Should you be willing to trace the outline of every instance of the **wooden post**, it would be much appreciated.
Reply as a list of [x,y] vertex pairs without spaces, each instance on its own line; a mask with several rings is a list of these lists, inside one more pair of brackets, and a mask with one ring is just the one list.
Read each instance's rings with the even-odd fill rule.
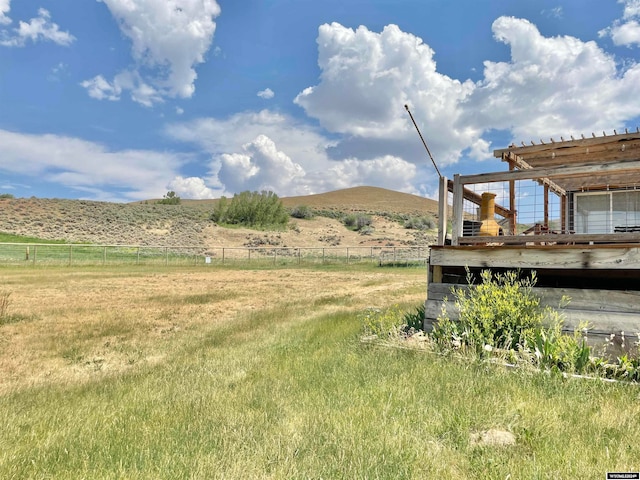
[[549,187],[546,183],[544,186],[544,226],[549,229]]
[[445,245],[447,228],[448,206],[448,181],[446,177],[440,177],[439,189],[438,220],[438,234],[437,245]]
[[464,216],[463,209],[463,185],[459,174],[454,174],[453,193],[453,204],[452,237],[452,245],[459,245],[458,238],[463,235],[463,217]]
[[567,216],[568,208],[567,195],[561,195],[560,199],[561,233],[569,233],[569,226],[567,221],[568,215]]
[[[511,235],[516,235],[517,222],[516,213],[516,202],[515,181],[510,179],[509,184],[509,210],[512,212],[509,216],[510,232]],[[509,158],[509,171],[515,170],[515,165],[513,161]]]

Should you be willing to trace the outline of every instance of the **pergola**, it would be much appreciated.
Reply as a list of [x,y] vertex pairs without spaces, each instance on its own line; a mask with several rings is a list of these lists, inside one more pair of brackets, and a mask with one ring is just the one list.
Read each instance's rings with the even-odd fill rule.
[[[561,203],[561,234],[567,234],[566,204],[569,193],[640,187],[640,131],[617,134],[614,130],[614,135],[607,135],[577,138],[533,142],[494,151],[494,156],[508,163],[510,171],[454,176],[454,180],[441,185],[441,191],[453,191],[453,224],[452,241],[455,246],[462,235],[462,224],[463,220],[462,201],[467,200],[480,204],[478,196],[464,186],[469,184],[503,182],[509,182],[509,206],[496,206],[496,212],[509,220],[512,233],[517,223],[515,181],[530,179],[544,185],[544,231],[548,226],[548,214],[549,192],[559,195]],[[487,238],[476,239],[470,237],[464,239],[464,243],[476,243],[487,242]],[[617,237],[614,241],[639,241],[637,237]],[[523,241],[503,238],[492,241],[519,243]],[[444,198],[441,192],[441,205]]]

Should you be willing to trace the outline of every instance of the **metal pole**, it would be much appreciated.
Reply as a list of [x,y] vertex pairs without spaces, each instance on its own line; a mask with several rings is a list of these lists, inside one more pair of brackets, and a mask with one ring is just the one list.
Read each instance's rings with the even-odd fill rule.
[[407,111],[413,123],[426,150],[439,177],[441,178],[442,176],[428,147],[415,121],[413,116],[410,111],[408,105],[405,104],[405,108]]

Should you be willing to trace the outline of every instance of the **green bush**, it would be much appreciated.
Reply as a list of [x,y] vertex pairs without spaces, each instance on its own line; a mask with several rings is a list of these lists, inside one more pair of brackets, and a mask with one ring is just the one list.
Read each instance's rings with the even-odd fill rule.
[[[535,273],[529,278],[519,279],[518,272],[510,271],[493,275],[490,270],[483,270],[481,274],[481,283],[468,289],[454,288],[455,306],[459,313],[458,322],[452,322],[444,310],[438,319],[434,334],[441,338],[456,337],[468,347],[481,354],[486,345],[503,349],[514,349],[524,344],[527,339],[531,340],[534,330],[542,327],[544,321],[557,322],[558,313],[547,307],[540,307],[540,299],[531,292],[536,281]],[[475,281],[468,272],[468,282],[471,286]]]
[[[455,306],[459,314],[457,321],[450,319],[444,307],[432,334],[437,345],[446,350],[457,349],[484,356],[498,350],[507,353],[513,362],[522,357],[543,368],[558,368],[564,371],[582,370],[586,367],[585,354],[587,359],[590,351],[577,332],[572,336],[562,334],[563,321],[559,311],[548,306],[542,306],[538,297],[532,292],[537,279],[534,271],[529,278],[520,278],[517,271],[493,274],[489,270],[481,271],[481,282],[466,289],[454,288]],[[468,284],[474,284],[474,278],[468,273]]]
[[290,215],[295,218],[302,219],[310,219],[314,217],[314,213],[312,209],[305,205],[299,205],[292,208]]
[[171,205],[176,205],[180,204],[181,200],[181,199],[174,191],[170,191],[162,197],[164,198],[162,199],[157,201],[158,204]]
[[287,225],[289,220],[289,216],[281,201],[276,194],[270,191],[254,192],[246,191],[236,195],[229,201],[226,197],[222,197],[217,204],[211,216],[212,220],[219,224],[240,225],[249,227],[274,228],[281,228]]
[[11,199],[15,198],[13,194],[7,193],[3,193],[1,194],[0,195],[0,199]]

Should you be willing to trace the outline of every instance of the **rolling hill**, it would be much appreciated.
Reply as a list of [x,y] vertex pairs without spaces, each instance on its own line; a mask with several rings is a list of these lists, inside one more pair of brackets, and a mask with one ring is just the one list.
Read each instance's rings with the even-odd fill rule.
[[422,245],[431,243],[436,235],[435,231],[423,232],[406,229],[398,221],[398,216],[437,215],[437,202],[417,196],[375,187],[356,187],[315,195],[281,198],[287,208],[305,204],[315,210],[370,214],[373,219],[372,230],[366,235],[346,229],[339,220],[318,216],[310,220],[292,220],[288,229],[280,232],[260,231],[243,228],[221,228],[208,219],[217,200],[184,200],[178,205],[160,205],[153,200],[128,204],[75,200],[27,198],[0,199],[0,232],[56,240],[105,244],[136,245],[277,246],[394,245]]

